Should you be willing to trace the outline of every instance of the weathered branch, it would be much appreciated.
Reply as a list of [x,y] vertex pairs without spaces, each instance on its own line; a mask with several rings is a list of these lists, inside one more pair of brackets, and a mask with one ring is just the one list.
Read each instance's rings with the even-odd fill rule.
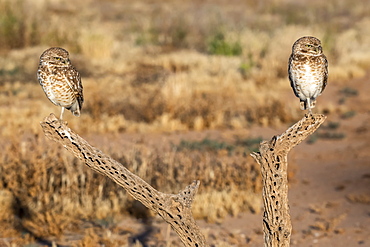
[[279,136],[275,136],[269,141],[265,141],[261,143],[258,154],[255,152],[250,155],[260,164],[263,184],[263,198],[264,204],[263,225],[263,229],[265,241],[265,246],[272,247],[280,246],[285,247],[290,245],[291,228],[292,229],[289,211],[288,198],[288,190],[287,167],[288,169],[287,155],[291,149],[300,143],[315,131],[327,118],[323,115],[316,114],[314,115],[307,115],[301,120],[288,129]]
[[132,173],[122,165],[91,145],[65,125],[65,123],[56,118],[52,113],[50,116],[45,118],[43,122],[40,123],[46,136],[50,139],[62,145],[69,151],[86,164],[90,168],[108,177],[124,188],[130,195],[147,207],[157,213],[168,223],[169,223],[176,232],[185,246],[208,246],[203,235],[192,216],[191,207],[192,202],[199,185],[199,181],[195,181],[177,194],[166,194],[156,190],[139,177]]

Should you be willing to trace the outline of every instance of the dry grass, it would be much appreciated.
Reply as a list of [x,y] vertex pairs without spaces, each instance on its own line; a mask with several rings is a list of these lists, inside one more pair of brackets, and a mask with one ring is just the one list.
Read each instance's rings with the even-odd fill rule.
[[[35,136],[23,136],[22,140],[14,139],[8,144],[3,144],[3,155],[0,161],[1,168],[0,179],[1,199],[2,199],[0,220],[11,228],[27,232],[37,238],[57,237],[69,231],[76,231],[82,219],[91,221],[108,219],[129,213],[141,218],[146,218],[152,215],[148,210],[141,207],[136,203],[120,188],[115,183],[88,169],[82,164],[55,145],[51,145],[45,140],[43,135]],[[121,151],[121,147],[112,145],[104,148],[109,149],[113,157],[159,190],[166,192],[174,192],[179,191],[194,178],[201,180],[202,184],[196,201],[192,207],[196,218],[204,218],[211,222],[218,221],[229,214],[236,215],[240,212],[251,210],[255,212],[259,210],[261,202],[258,194],[260,190],[259,171],[257,165],[245,159],[245,147],[238,147],[233,155],[227,153],[227,149],[220,149],[216,152],[212,150],[207,151],[189,150],[178,151],[148,148],[139,145],[126,152]],[[83,241],[91,241],[86,236]],[[44,148],[49,145],[48,149]]]
[[[89,0],[64,3],[57,1],[0,0],[0,130],[2,154],[0,160],[0,221],[12,227],[2,236],[19,236],[22,231],[31,233],[13,241],[28,242],[37,237],[58,236],[74,228],[75,223],[81,219],[103,219],[128,213],[135,214],[136,205],[113,183],[83,167],[78,161],[44,140],[39,123],[50,111],[59,114],[59,109],[48,102],[35,78],[38,58],[44,49],[51,46],[63,46],[71,52],[71,60],[82,74],[85,98],[85,103],[81,118],[74,118],[69,112],[65,115],[71,127],[82,135],[108,135],[117,139],[122,132],[146,133],[214,129],[241,129],[253,124],[278,126],[298,119],[302,114],[292,93],[287,78],[287,61],[293,42],[302,35],[314,35],[322,40],[329,62],[329,83],[341,83],[349,79],[363,76],[370,65],[370,17],[370,5],[366,0],[353,5],[351,1],[312,1],[307,5],[307,1],[215,1],[211,3],[200,3],[196,1],[107,1]],[[238,147],[237,151],[227,154],[227,150],[215,151],[157,149],[139,146],[125,152],[113,145],[105,150],[155,187],[166,192],[177,192],[194,179],[201,179],[199,195],[194,204],[194,215],[213,222],[218,221],[228,214],[235,215],[243,211],[259,211],[260,182],[258,169],[254,163],[246,158],[246,150],[237,143],[230,143]],[[93,241],[112,246],[94,232],[87,232],[78,246],[87,246]],[[333,104],[318,107],[320,111],[335,111]],[[295,11],[304,5],[307,11]]]

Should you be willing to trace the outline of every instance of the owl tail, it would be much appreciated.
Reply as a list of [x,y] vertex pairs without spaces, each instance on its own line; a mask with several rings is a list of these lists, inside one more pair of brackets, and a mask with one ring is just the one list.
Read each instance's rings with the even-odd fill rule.
[[80,105],[77,99],[74,104],[71,107],[67,108],[67,109],[71,111],[73,115],[79,117],[80,115]]
[[80,117],[80,110],[79,109],[75,111],[72,111],[73,115],[77,117]]

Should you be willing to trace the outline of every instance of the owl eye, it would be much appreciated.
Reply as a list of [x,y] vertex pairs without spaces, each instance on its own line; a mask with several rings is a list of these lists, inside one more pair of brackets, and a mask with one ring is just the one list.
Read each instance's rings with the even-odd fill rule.
[[313,46],[308,44],[307,44],[305,45],[307,48],[311,48]]
[[58,60],[62,60],[61,59],[60,57],[54,57],[54,59]]

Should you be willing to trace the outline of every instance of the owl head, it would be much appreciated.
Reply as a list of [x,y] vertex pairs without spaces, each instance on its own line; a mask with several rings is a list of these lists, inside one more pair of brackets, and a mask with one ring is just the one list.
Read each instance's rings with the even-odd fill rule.
[[40,58],[40,64],[43,64],[51,66],[55,66],[66,67],[70,66],[69,53],[65,49],[57,47],[53,47],[48,49],[43,52]]
[[318,56],[322,54],[323,53],[322,49],[321,42],[320,40],[314,37],[309,36],[305,36],[298,39],[293,45],[292,50],[293,54],[297,54],[308,55]]

